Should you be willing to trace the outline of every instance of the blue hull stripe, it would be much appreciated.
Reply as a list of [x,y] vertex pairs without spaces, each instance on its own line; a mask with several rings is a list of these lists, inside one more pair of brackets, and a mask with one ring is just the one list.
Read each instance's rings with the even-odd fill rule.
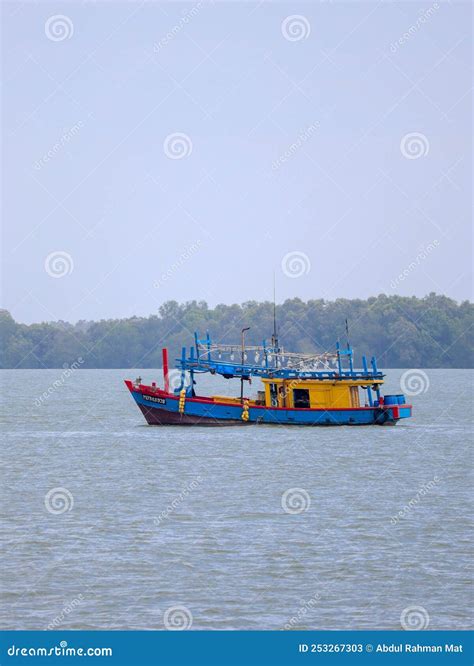
[[[322,410],[255,408],[249,407],[249,423],[285,424],[292,425],[367,425],[383,422],[394,423],[398,420],[393,418],[392,411],[389,406],[383,414],[378,408]],[[203,403],[186,399],[184,413],[188,416],[226,421],[241,421],[242,411],[241,405]],[[163,404],[155,404],[152,398],[144,396],[138,392],[131,392],[137,404],[154,411],[179,413],[178,399],[172,398],[166,398]],[[399,418],[407,418],[411,416],[411,408],[401,406],[399,410]]]

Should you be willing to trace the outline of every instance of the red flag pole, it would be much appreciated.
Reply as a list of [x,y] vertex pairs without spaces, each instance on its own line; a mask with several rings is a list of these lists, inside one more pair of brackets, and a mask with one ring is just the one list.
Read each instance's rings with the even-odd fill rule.
[[168,356],[168,352],[167,348],[163,348],[162,351],[163,372],[164,382],[164,388],[165,392],[169,393],[169,379]]

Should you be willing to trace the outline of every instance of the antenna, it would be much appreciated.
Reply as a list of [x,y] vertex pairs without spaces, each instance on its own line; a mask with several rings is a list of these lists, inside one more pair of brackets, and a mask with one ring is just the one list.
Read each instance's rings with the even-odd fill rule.
[[275,350],[278,346],[277,328],[276,319],[276,283],[275,270],[273,276],[273,327],[272,346]]

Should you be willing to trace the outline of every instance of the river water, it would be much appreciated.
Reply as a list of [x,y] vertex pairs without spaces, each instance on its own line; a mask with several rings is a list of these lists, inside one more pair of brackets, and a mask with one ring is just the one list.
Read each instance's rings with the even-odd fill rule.
[[[121,380],[125,377],[162,381],[160,371],[78,370],[67,376],[60,370],[2,371],[4,444],[1,495],[4,533],[1,628],[24,629],[164,629],[174,625],[202,629],[399,629],[401,625],[432,629],[471,628],[472,551],[469,540],[472,511],[471,404],[472,372],[464,370],[427,370],[422,393],[411,398],[415,417],[394,427],[313,428],[257,426],[208,429],[147,426]],[[239,392],[238,384],[210,378],[199,383],[200,393]],[[389,370],[385,393],[399,393],[401,370]]]

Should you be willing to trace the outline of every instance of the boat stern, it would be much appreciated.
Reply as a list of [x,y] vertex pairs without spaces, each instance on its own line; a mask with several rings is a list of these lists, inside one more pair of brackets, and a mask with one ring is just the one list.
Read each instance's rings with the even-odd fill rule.
[[376,420],[380,425],[395,425],[400,419],[410,418],[412,415],[412,405],[406,402],[406,397],[402,394],[398,394],[396,395],[387,395],[381,398],[378,405],[379,413]]

